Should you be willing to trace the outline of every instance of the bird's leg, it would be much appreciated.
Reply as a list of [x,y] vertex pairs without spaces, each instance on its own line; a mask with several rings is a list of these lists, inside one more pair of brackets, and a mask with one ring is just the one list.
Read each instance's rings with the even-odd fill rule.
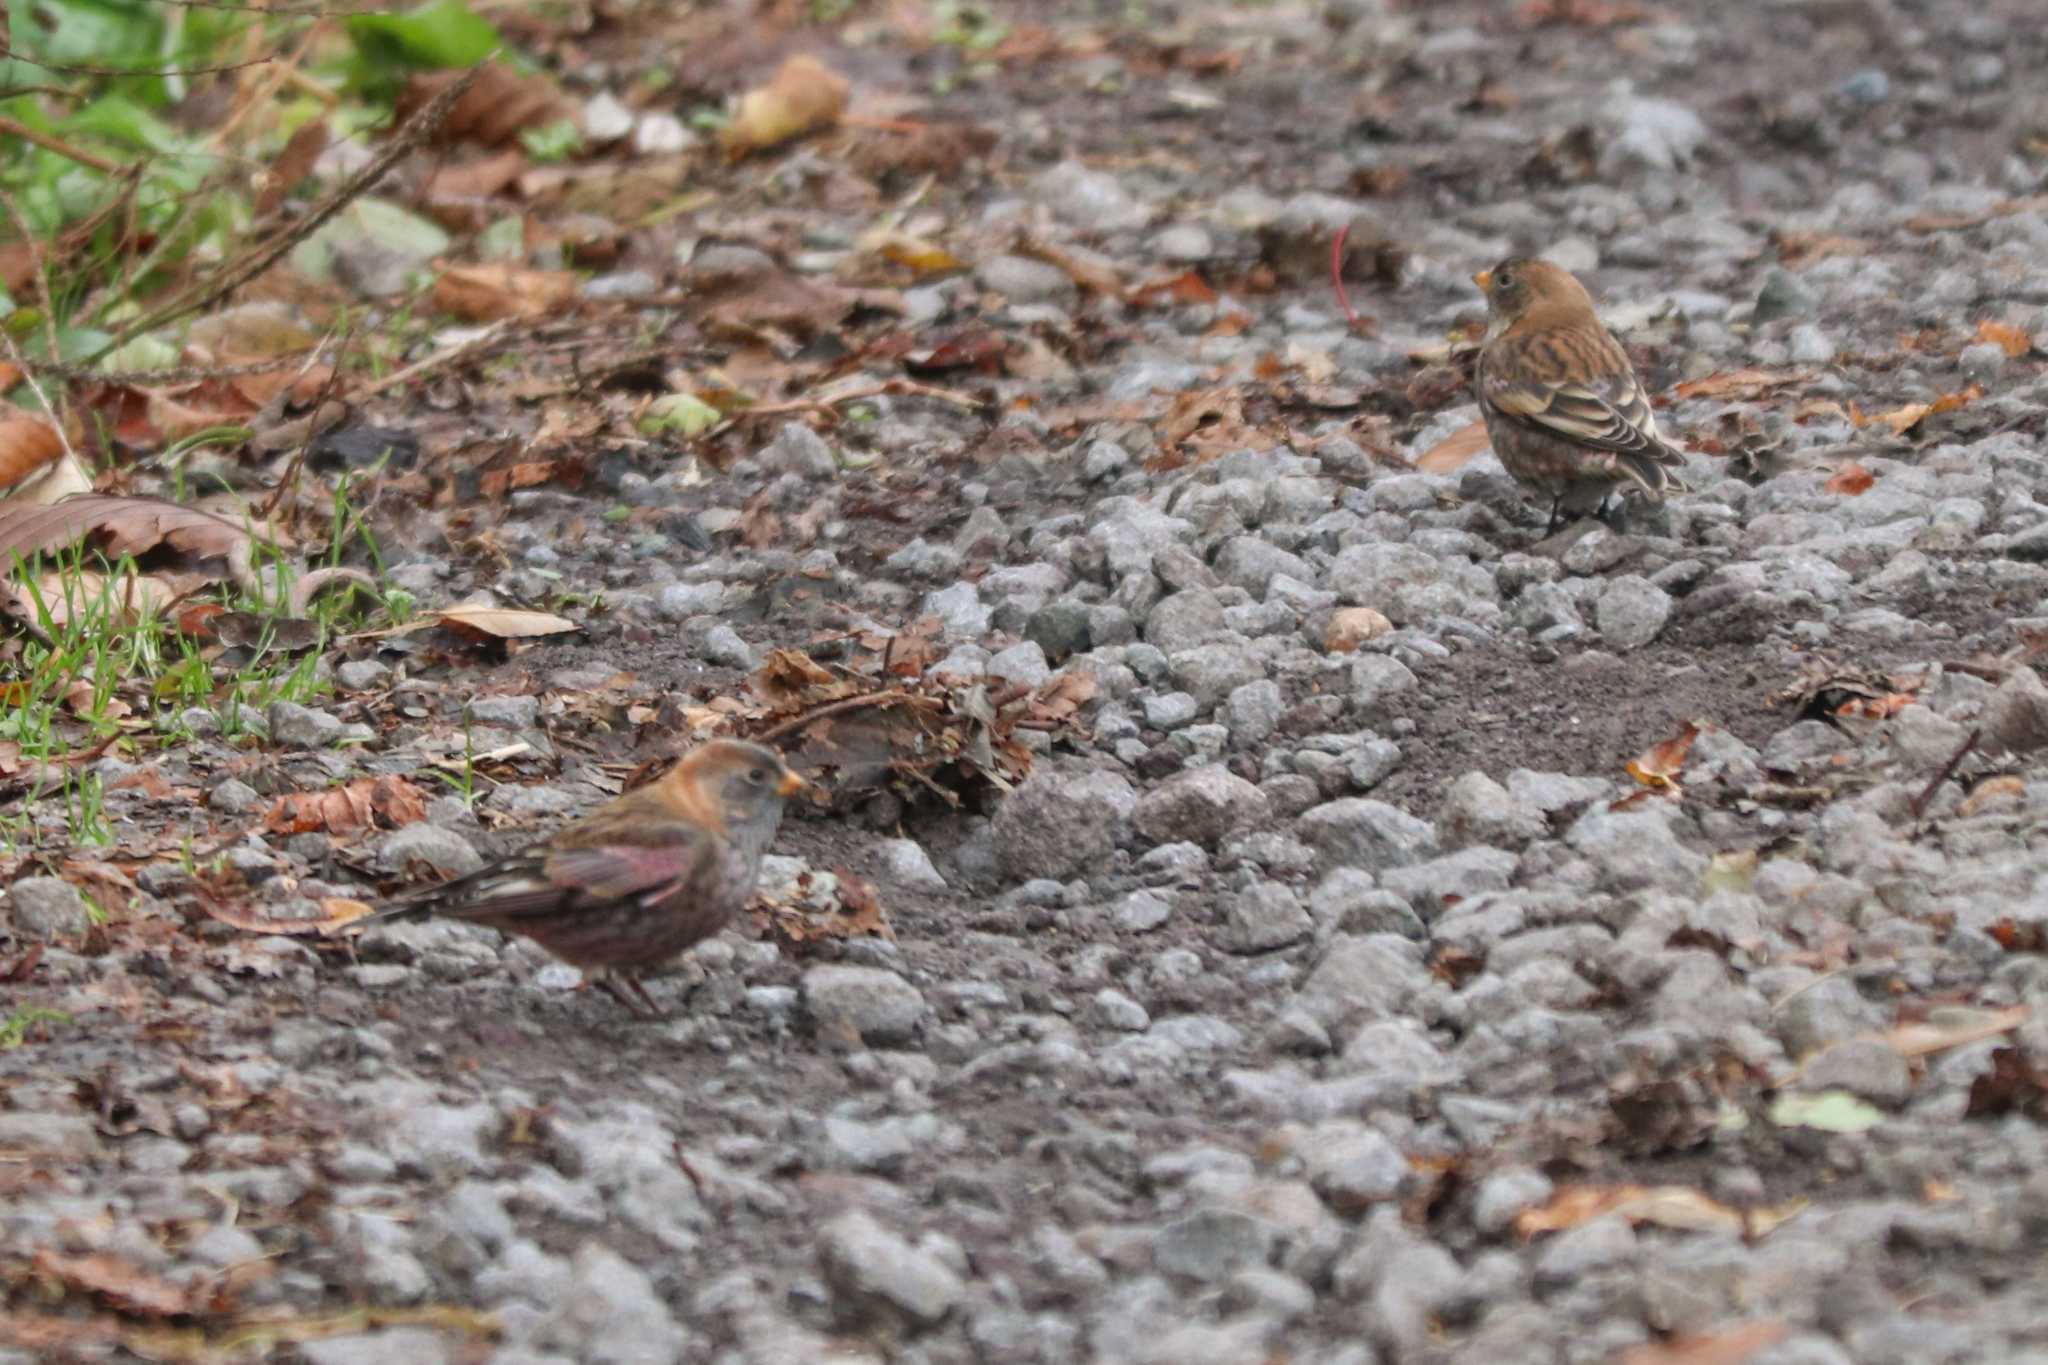
[[1559,528],[1564,496],[1560,494],[1553,501],[1545,534],[1545,540],[1555,534]]
[[610,973],[605,973],[588,978],[634,1015],[641,1017],[659,1017],[660,1011],[637,979],[629,978],[622,979]]
[[635,975],[624,978],[626,985],[645,1006],[651,1017],[662,1018],[666,1016],[666,1012],[647,990],[641,980]]

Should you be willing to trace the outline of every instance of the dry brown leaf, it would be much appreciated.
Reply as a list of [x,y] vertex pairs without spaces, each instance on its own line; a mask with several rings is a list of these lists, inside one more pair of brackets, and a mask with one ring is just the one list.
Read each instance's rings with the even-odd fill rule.
[[1997,775],[1980,782],[1958,805],[1956,814],[1964,819],[1973,816],[1992,803],[2001,800],[2016,800],[2024,797],[2026,789],[2025,781],[2016,775]]
[[1874,475],[1856,460],[1843,460],[1824,484],[1824,491],[1845,496],[1857,496],[1869,490],[1874,484]]
[[265,816],[264,827],[274,833],[326,832],[345,835],[373,828],[394,829],[425,819],[427,796],[419,787],[402,777],[387,774],[373,778],[365,778],[325,791],[288,794],[277,799]]
[[1940,395],[1931,402],[1911,403],[1873,416],[1871,420],[1884,423],[1897,435],[1904,435],[1927,417],[1957,410],[1984,394],[1983,386],[1974,382],[1964,389]]
[[102,574],[90,569],[38,575],[33,584],[9,582],[0,593],[14,604],[12,610],[23,619],[55,629],[77,620],[103,620],[109,625],[127,626],[162,612],[188,590],[206,581],[183,575]]
[[65,446],[62,436],[48,419],[15,411],[0,418],[0,488],[10,487],[23,481],[64,455]]
[[292,135],[272,165],[258,175],[258,194],[253,211],[260,217],[274,213],[293,189],[310,174],[319,157],[327,148],[330,135],[326,119],[313,119],[301,125]]
[[1777,1321],[1757,1321],[1705,1335],[1688,1336],[1630,1348],[1617,1358],[1614,1365],[1742,1365],[1763,1349],[1784,1339],[1788,1332],[1787,1325]]
[[1762,397],[1776,390],[1806,382],[1812,378],[1811,372],[1745,368],[1736,370],[1718,372],[1677,385],[1675,392],[1680,399],[1697,397],[1736,400],[1751,400]]
[[478,605],[458,605],[429,612],[432,620],[440,624],[466,629],[497,638],[529,638],[576,631],[581,628],[574,622],[552,613]]
[[[433,146],[450,146],[468,139],[493,148],[513,141],[522,131],[554,122],[567,116],[569,108],[551,81],[544,74],[521,75],[500,62],[489,62],[479,72],[470,87],[456,101],[432,136]],[[447,70],[412,76],[397,98],[393,115],[401,126],[449,85],[468,74],[466,70]]]
[[1392,630],[1392,623],[1384,614],[1371,607],[1338,608],[1332,615],[1325,632],[1324,643],[1325,653],[1344,654],[1354,652],[1365,643]]
[[507,468],[489,471],[481,476],[479,487],[484,496],[495,501],[503,498],[509,491],[545,484],[554,480],[561,471],[561,463],[553,460],[518,462]]
[[1989,319],[1979,323],[1976,334],[1978,341],[1998,344],[2009,358],[2018,358],[2028,353],[2034,344],[2031,334],[2019,327]]
[[1880,1035],[1884,1042],[1903,1057],[1913,1058],[1997,1036],[2019,1028],[2031,1015],[2031,1008],[2024,1003],[2003,1009],[1989,1010],[1951,1009],[1944,1012],[1940,1022],[1929,1020],[1900,1025]]
[[34,1270],[69,1290],[91,1295],[122,1315],[145,1318],[164,1318],[190,1314],[200,1306],[189,1291],[111,1253],[102,1252],[70,1257],[45,1249],[34,1254]]
[[575,277],[571,272],[532,270],[501,263],[445,266],[435,284],[432,295],[435,306],[450,314],[473,322],[489,322],[512,318],[536,318],[561,312],[575,296]]
[[836,123],[846,108],[850,92],[848,81],[805,53],[787,58],[768,84],[743,94],[730,124],[720,135],[729,158],[737,159]]
[[252,539],[250,528],[212,513],[156,499],[105,495],[82,495],[47,506],[0,500],[0,563],[65,546],[89,534],[111,559],[124,555],[140,556],[163,545],[198,560],[227,559],[247,553]]
[[1689,722],[1679,733],[1653,746],[1625,765],[1629,775],[1646,788],[1678,794],[1680,789],[1678,778],[1692,746],[1702,729],[1698,722]]
[[1526,1210],[1515,1219],[1516,1231],[1526,1239],[1548,1232],[1567,1230],[1610,1214],[1619,1215],[1635,1225],[1647,1224],[1679,1231],[1731,1231],[1751,1238],[1767,1233],[1804,1209],[1806,1200],[1794,1200],[1780,1206],[1738,1209],[1722,1203],[1697,1190],[1681,1186],[1625,1185],[1569,1185],[1560,1187],[1545,1205]]
[[1442,439],[1415,459],[1414,466],[1418,471],[1438,474],[1453,471],[1490,446],[1490,440],[1484,421],[1473,421]]

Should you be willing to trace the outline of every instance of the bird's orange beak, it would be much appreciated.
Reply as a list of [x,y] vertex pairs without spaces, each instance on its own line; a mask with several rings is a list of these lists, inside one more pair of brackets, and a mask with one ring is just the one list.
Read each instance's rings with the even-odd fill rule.
[[1471,277],[1474,284],[1486,293],[1491,293],[1492,275],[1490,270],[1482,270]]
[[776,788],[777,794],[785,799],[808,789],[809,783],[793,770],[785,769],[782,777]]

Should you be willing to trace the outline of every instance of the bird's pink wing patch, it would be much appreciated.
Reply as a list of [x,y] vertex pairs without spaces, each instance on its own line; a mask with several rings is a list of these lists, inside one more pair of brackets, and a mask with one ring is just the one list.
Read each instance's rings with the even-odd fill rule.
[[619,900],[668,890],[698,874],[711,851],[711,838],[701,835],[685,841],[656,844],[613,844],[553,851],[547,856],[544,873],[551,883],[596,899]]

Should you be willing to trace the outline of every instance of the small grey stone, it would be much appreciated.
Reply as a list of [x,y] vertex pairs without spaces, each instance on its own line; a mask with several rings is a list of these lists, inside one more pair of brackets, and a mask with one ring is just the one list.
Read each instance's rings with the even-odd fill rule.
[[539,1340],[552,1347],[573,1352],[576,1359],[595,1365],[633,1365],[637,1362],[684,1359],[691,1338],[675,1320],[645,1270],[601,1243],[588,1240],[576,1249],[556,1310],[543,1327]]
[[1323,867],[1348,866],[1377,872],[1385,868],[1421,861],[1435,855],[1438,846],[1434,826],[1391,805],[1368,798],[1344,798],[1311,808],[1296,821],[1296,832],[1301,841],[1316,851]]
[[1311,1187],[1339,1214],[1355,1217],[1374,1204],[1397,1197],[1413,1178],[1407,1157],[1382,1134],[1352,1120],[1318,1125],[1304,1145],[1302,1155]]
[[91,926],[89,910],[80,892],[61,878],[49,876],[31,876],[18,879],[7,890],[13,927],[23,938],[44,942],[83,935]]
[[1224,607],[1213,591],[1205,587],[1192,587],[1165,596],[1152,606],[1146,618],[1145,633],[1147,641],[1163,651],[1172,652],[1205,643],[1226,632]]
[[1132,813],[1132,828],[1153,842],[1186,841],[1212,846],[1233,831],[1259,826],[1269,818],[1268,800],[1258,787],[1220,766],[1208,766],[1181,772],[1139,798]]
[[1672,611],[1672,597],[1646,579],[1636,575],[1622,575],[1610,580],[1595,603],[1595,619],[1604,642],[1617,652],[1628,653],[1647,645],[1662,630]]
[[1122,446],[1112,441],[1099,439],[1090,443],[1083,457],[1083,474],[1090,482],[1099,482],[1113,477],[1124,470],[1130,462],[1130,455]]
[[1031,615],[1025,626],[1026,639],[1040,646],[1044,658],[1055,664],[1089,649],[1092,644],[1090,607],[1070,599],[1060,599],[1046,604]]
[[1094,870],[1109,857],[1135,806],[1137,797],[1128,780],[1108,770],[1066,774],[1044,766],[1005,798],[994,819],[995,860],[1002,873],[1018,882],[1039,876],[1063,879]]
[[1110,988],[1102,988],[1091,1000],[1090,1015],[1097,1022],[1111,1029],[1135,1033],[1145,1031],[1151,1024],[1150,1016],[1143,1006],[1120,991]]
[[1308,938],[1314,930],[1314,922],[1291,890],[1281,883],[1261,881],[1231,899],[1226,906],[1225,919],[1218,936],[1218,943],[1225,951],[1241,954],[1259,953],[1285,947]]
[[1913,1081],[1907,1060],[1881,1038],[1864,1037],[1839,1040],[1803,1063],[1797,1080],[1801,1089],[1812,1091],[1842,1089],[1885,1106],[1899,1106],[1912,1097]]
[[372,866],[381,874],[391,876],[415,874],[422,868],[434,870],[446,877],[460,876],[481,869],[485,861],[466,840],[454,832],[426,823],[415,823],[379,836],[372,848]]
[[1834,92],[1848,103],[1866,106],[1883,104],[1890,96],[1889,75],[1881,68],[1872,67],[1857,71],[1837,84]]
[[539,711],[539,698],[532,696],[491,696],[474,698],[467,706],[468,716],[474,723],[518,730],[532,727],[537,722]]
[[1245,645],[1227,642],[1216,642],[1174,652],[1168,656],[1173,683],[1195,696],[1199,705],[1206,711],[1221,703],[1235,688],[1264,677],[1264,672],[1257,659]]
[[1200,707],[1193,695],[1187,692],[1175,691],[1148,695],[1144,698],[1142,706],[1146,725],[1156,730],[1171,731],[1193,723],[1199,715]]
[[818,1243],[820,1267],[833,1292],[837,1314],[848,1326],[865,1326],[878,1317],[885,1323],[918,1330],[937,1326],[954,1309],[965,1292],[961,1279],[946,1263],[880,1225],[868,1213],[856,1210],[834,1217],[820,1232]]
[[266,714],[270,738],[276,744],[311,749],[323,748],[341,737],[345,728],[341,721],[326,712],[285,701],[271,702]]
[[1474,1196],[1473,1211],[1474,1226],[1485,1236],[1499,1238],[1510,1232],[1519,1213],[1548,1201],[1553,1191],[1553,1182],[1536,1170],[1520,1166],[1509,1166],[1490,1173],[1481,1182]]
[[1154,892],[1142,889],[1131,893],[1119,902],[1112,916],[1112,921],[1119,930],[1134,933],[1148,932],[1165,923],[1172,913],[1172,904]]
[[793,473],[807,478],[820,479],[833,477],[837,473],[838,461],[832,448],[822,437],[802,422],[790,421],[782,426],[773,440],[759,452],[758,458],[764,467],[775,471]]
[[726,667],[745,670],[753,668],[756,662],[753,650],[732,626],[720,622],[706,631],[699,646],[700,653],[708,662]]
[[1236,1210],[1203,1207],[1162,1226],[1153,1239],[1153,1263],[1159,1270],[1208,1283],[1220,1282],[1241,1269],[1268,1265],[1281,1231],[1273,1224]]
[[975,269],[975,279],[985,291],[1000,295],[1012,305],[1061,304],[1072,301],[1079,291],[1072,278],[1058,266],[1031,258],[1011,255],[998,255],[983,262]]
[[922,845],[915,840],[904,838],[892,838],[879,841],[877,851],[886,877],[897,885],[928,890],[944,890],[948,886]]
[[1792,328],[1787,338],[1789,357],[1794,363],[1809,365],[1827,365],[1835,359],[1837,348],[1822,329],[1812,324],[1802,324]]
[[807,969],[800,984],[805,1008],[816,1027],[836,1037],[855,1037],[872,1046],[889,1047],[912,1043],[928,1012],[919,990],[894,972],[872,967],[824,964]]
[[1392,933],[1418,940],[1428,937],[1428,928],[1405,897],[1378,886],[1374,875],[1355,868],[1339,867],[1329,872],[1310,895],[1309,910],[1318,926],[1327,931],[1350,934]]
[[1029,639],[995,653],[988,662],[987,672],[992,679],[1034,689],[1046,682],[1051,677],[1051,670],[1044,649],[1034,640]]
[[378,659],[344,661],[336,666],[335,675],[338,684],[346,691],[370,691],[379,689],[387,683],[391,675],[390,667]]
[[1286,712],[1285,697],[1278,683],[1268,679],[1257,679],[1232,690],[1226,700],[1225,715],[1233,740],[1240,746],[1254,746],[1262,743],[1274,734]]
[[667,621],[682,621],[694,617],[716,613],[723,608],[727,585],[716,580],[696,582],[671,582],[662,585],[656,592],[655,605],[658,616]]
[[261,803],[262,798],[254,788],[237,778],[229,777],[218,782],[209,793],[207,803],[209,809],[228,815],[240,815],[251,811]]
[[1080,161],[1064,160],[1042,171],[1032,184],[1032,195],[1052,210],[1058,217],[1076,227],[1103,233],[1142,226],[1150,215],[1132,197],[1113,173],[1084,166]]

